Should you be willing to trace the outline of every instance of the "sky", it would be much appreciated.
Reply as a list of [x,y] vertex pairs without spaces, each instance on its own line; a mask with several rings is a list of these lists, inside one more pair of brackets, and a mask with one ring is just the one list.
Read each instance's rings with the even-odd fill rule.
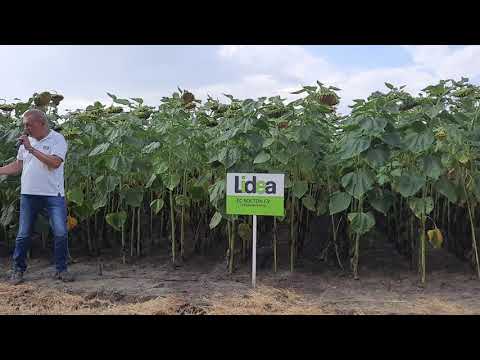
[[297,98],[290,93],[306,85],[314,85],[317,80],[326,85],[341,88],[338,94],[341,99],[338,111],[347,114],[353,99],[366,98],[374,91],[387,91],[385,81],[397,86],[406,85],[406,90],[415,95],[428,85],[437,83],[441,79],[459,80],[463,77],[468,77],[472,83],[480,84],[480,46],[439,46],[353,45],[349,46],[247,45],[217,45],[170,46],[165,45],[129,46],[98,45],[94,46],[73,45],[67,46],[0,46],[0,98],[9,102],[16,98],[26,100],[35,92],[55,90],[66,98],[61,104],[60,110],[83,108],[98,100],[105,104],[113,102],[106,93],[111,93],[123,98],[141,97],[147,105],[158,106],[163,96],[169,96],[179,88],[193,92],[198,99],[206,99],[207,94],[228,104],[228,99],[222,94],[230,94],[239,99],[278,95],[290,101]]

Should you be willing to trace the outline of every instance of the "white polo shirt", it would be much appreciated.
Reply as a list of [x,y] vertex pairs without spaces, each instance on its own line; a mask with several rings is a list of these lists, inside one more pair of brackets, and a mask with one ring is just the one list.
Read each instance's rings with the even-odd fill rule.
[[39,151],[47,155],[55,155],[61,158],[63,161],[57,169],[50,168],[39,160],[29,152],[21,145],[17,155],[17,159],[23,161],[23,167],[21,179],[21,194],[51,196],[65,196],[64,183],[64,164],[68,146],[64,137],[59,133],[51,129],[49,133],[46,137],[39,141],[31,137],[29,139],[32,146]]

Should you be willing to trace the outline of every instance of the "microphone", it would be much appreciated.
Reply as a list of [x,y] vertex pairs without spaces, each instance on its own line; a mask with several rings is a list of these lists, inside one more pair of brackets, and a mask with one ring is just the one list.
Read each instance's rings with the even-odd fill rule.
[[[19,138],[16,143],[16,145],[17,151],[22,144],[22,142]],[[22,134],[23,135],[29,135],[27,130],[24,130]]]

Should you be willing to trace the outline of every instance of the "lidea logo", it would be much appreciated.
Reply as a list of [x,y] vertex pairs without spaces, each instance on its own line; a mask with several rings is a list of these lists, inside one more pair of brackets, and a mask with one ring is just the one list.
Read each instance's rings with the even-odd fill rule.
[[284,216],[284,174],[269,174],[257,173],[253,174],[243,173],[227,173],[227,202],[226,206],[227,214],[248,215],[259,215]]
[[267,181],[261,180],[257,182],[257,177],[254,175],[252,180],[248,181],[246,176],[235,176],[235,185],[234,190],[236,194],[246,193],[249,194],[276,194],[277,184],[271,180]]

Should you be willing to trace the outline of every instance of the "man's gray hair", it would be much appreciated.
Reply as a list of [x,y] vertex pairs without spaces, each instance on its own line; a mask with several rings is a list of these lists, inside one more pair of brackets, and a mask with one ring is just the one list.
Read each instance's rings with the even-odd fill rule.
[[23,115],[24,118],[33,117],[34,117],[35,120],[38,120],[42,122],[47,125],[48,125],[48,118],[45,112],[42,111],[38,109],[29,109],[31,110],[27,110]]

